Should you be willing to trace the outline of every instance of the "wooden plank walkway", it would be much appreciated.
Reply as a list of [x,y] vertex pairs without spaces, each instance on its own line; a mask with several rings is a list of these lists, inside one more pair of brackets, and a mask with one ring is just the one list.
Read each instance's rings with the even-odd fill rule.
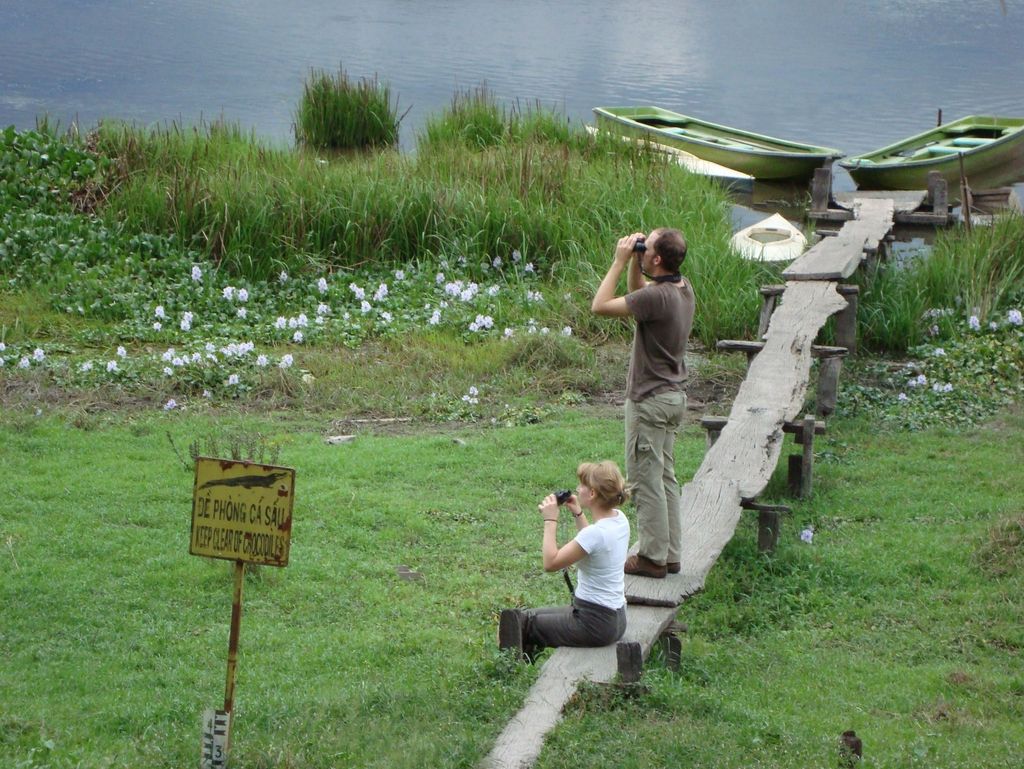
[[786,280],[836,281],[847,279],[855,271],[864,257],[864,246],[878,244],[891,229],[895,205],[891,199],[866,199],[856,198],[854,211],[858,218],[845,223],[837,236],[825,239],[810,249],[782,272]]
[[706,454],[692,481],[684,486],[681,493],[683,548],[681,559],[685,572],[701,585],[726,544],[731,539],[740,518],[742,500],[756,498],[768,483],[782,450],[784,422],[793,420],[802,409],[808,385],[812,342],[827,318],[845,307],[846,301],[836,291],[837,283],[820,281],[794,281],[787,284],[783,302],[772,316],[763,350],[753,359],[719,438]]
[[[779,308],[773,313],[761,351],[754,356],[718,440],[710,448],[694,476],[681,490],[680,511],[683,530],[682,573],[655,580],[626,575],[628,626],[624,641],[639,641],[645,656],[675,617],[681,603],[703,588],[706,576],[735,531],[745,500],[753,500],[765,489],[782,452],[784,423],[795,419],[803,407],[808,385],[813,341],[829,316],[845,308],[848,302],[838,293],[836,281],[849,276],[861,261],[865,246],[879,243],[892,226],[893,201],[857,200],[858,219],[845,224],[839,236],[818,243],[786,271],[788,280]],[[584,680],[601,683],[614,681],[618,668],[615,645],[590,649],[558,648],[547,659],[521,710],[507,724],[483,765],[489,769],[522,769],[533,765],[542,748],[544,735],[560,721],[562,709]],[[835,278],[816,277],[836,274]]]
[[892,200],[894,204],[894,220],[901,214],[906,214],[914,212],[924,204],[928,194],[926,190],[910,191],[870,191],[858,190],[851,192],[835,192],[834,197],[836,202],[848,208],[852,209],[856,200],[873,199]]

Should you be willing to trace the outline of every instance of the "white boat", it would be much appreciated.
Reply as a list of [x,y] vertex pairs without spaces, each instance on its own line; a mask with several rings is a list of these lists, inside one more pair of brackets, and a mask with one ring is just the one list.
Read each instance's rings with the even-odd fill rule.
[[803,233],[780,214],[776,213],[770,217],[747,227],[735,233],[730,242],[734,249],[747,259],[757,261],[790,261],[800,255],[807,248],[807,242]]
[[[668,145],[652,142],[645,138],[637,139],[622,135],[621,140],[641,143],[651,149],[671,156],[682,167],[693,173],[710,177],[730,190],[748,192],[752,190],[754,179],[752,175],[732,169],[714,162],[702,159],[688,152]],[[592,134],[597,134],[598,128],[587,125],[586,130]]]

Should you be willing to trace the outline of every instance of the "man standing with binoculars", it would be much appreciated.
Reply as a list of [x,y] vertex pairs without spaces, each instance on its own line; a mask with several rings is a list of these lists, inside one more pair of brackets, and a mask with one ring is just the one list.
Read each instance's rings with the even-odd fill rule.
[[[679,509],[679,485],[675,476],[674,442],[686,410],[685,380],[687,375],[684,358],[696,308],[692,287],[679,271],[687,252],[686,239],[678,229],[658,228],[649,234],[635,233],[618,240],[612,264],[601,283],[592,302],[592,311],[601,316],[634,318],[636,322],[627,383],[625,412],[627,480],[637,507],[638,552],[626,560],[624,573],[656,578],[680,572],[681,524]],[[628,264],[627,295],[615,296],[621,274]]]

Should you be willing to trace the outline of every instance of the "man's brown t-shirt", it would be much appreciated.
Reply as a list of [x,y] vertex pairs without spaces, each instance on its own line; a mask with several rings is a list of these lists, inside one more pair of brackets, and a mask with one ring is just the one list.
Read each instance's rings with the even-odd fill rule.
[[679,283],[666,282],[652,283],[625,296],[626,303],[636,321],[636,325],[628,376],[626,396],[631,400],[639,401],[651,395],[672,390],[681,390],[687,375],[684,358],[695,312],[695,298],[689,282],[685,278]]

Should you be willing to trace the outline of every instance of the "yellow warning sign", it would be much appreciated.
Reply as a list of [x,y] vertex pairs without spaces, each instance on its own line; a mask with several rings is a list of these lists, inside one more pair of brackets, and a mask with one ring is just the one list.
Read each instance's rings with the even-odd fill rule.
[[292,521],[295,469],[230,460],[200,457],[196,459],[190,550],[190,554],[284,567],[288,562]]

